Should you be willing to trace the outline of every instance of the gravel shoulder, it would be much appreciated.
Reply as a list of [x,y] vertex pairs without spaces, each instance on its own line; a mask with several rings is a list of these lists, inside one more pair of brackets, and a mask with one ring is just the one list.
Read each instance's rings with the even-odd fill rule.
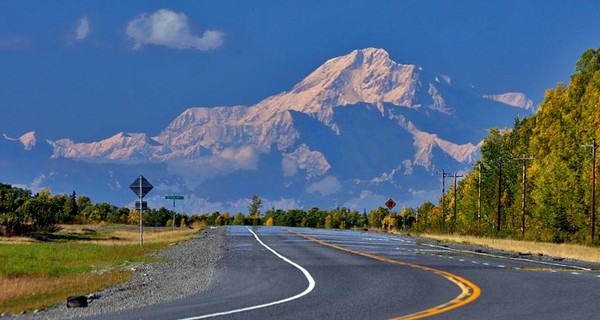
[[225,228],[209,228],[194,236],[191,240],[177,244],[154,254],[160,262],[140,264],[134,267],[135,272],[128,281],[88,296],[89,306],[84,308],[67,308],[65,303],[51,307],[41,312],[10,316],[7,318],[18,319],[67,319],[78,318],[121,311],[128,309],[141,307],[183,298],[192,294],[206,290],[214,276],[217,263],[224,255],[226,250]]

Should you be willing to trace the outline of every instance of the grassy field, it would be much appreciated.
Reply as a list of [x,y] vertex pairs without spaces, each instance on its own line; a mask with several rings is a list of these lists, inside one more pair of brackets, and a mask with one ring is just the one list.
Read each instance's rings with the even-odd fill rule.
[[498,239],[468,236],[444,235],[421,234],[420,236],[432,239],[487,247],[511,252],[520,253],[542,254],[548,256],[565,258],[591,262],[600,263],[600,248],[591,247],[582,245],[570,244],[557,244],[538,242],[503,239]]
[[14,313],[39,309],[58,303],[64,302],[68,296],[92,293],[129,278],[131,268],[141,262],[150,262],[149,253],[165,248],[170,244],[188,239],[197,230],[183,229],[174,230],[163,228],[145,228],[143,250],[139,245],[139,232],[137,228],[125,226],[64,226],[56,233],[38,234],[32,237],[0,238],[0,300],[0,314],[5,312]]

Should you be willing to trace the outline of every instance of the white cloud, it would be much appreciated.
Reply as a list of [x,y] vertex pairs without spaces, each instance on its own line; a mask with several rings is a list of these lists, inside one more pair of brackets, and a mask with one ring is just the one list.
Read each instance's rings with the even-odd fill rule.
[[277,200],[275,200],[263,199],[263,212],[272,208],[285,210],[296,209],[300,208],[300,206],[297,200],[292,198],[281,198]]
[[[46,175],[42,174],[35,178],[34,179],[30,185],[18,184],[12,184],[13,186],[18,188],[30,190],[34,193],[38,193],[40,190],[44,188],[43,183],[43,182],[46,178]],[[54,176],[56,174],[51,172],[50,176]]]
[[193,35],[190,30],[187,16],[183,13],[179,13],[166,9],[161,9],[150,15],[144,13],[129,22],[127,28],[127,34],[134,42],[133,49],[138,49],[145,45],[158,45],[176,49],[193,49],[203,51],[215,49],[221,46],[223,42],[224,33],[219,31],[207,30],[201,36]]
[[359,197],[360,199],[364,199],[373,195],[373,192],[369,190],[364,190],[360,192],[360,196]]
[[[201,198],[194,194],[188,194],[184,192],[177,192],[177,194],[184,195],[184,200],[176,202],[175,211],[189,215],[198,214],[209,214],[218,211],[222,212],[227,211],[229,207],[228,204],[218,201],[213,202],[208,198]],[[158,193],[145,198],[148,203],[148,207],[155,208],[165,207],[171,209],[172,207],[172,201],[164,198],[164,193],[156,192]],[[127,204],[128,207],[133,207],[134,203],[133,201]]]
[[33,189],[40,189],[40,187],[43,181],[46,177],[44,174],[41,174],[41,175],[34,179],[33,183],[32,184]]
[[283,176],[286,177],[290,177],[296,175],[298,170],[298,166],[295,159],[292,158],[288,155],[284,155],[282,162]]
[[[224,201],[215,201],[208,198],[203,198],[191,193],[183,191],[178,191],[177,194],[184,195],[184,200],[176,202],[176,211],[190,215],[195,214],[210,214],[217,211],[221,213],[228,212],[232,215],[237,213],[248,214],[248,207],[251,201],[251,198],[242,198],[235,200],[223,202]],[[281,198],[277,200],[272,200],[264,198],[262,200],[263,205],[260,211],[263,214],[268,210],[272,208],[286,210],[300,208],[298,201],[292,198]],[[145,198],[150,208],[158,208],[162,206],[168,208],[172,208],[172,201],[164,199],[164,189],[162,193],[157,190],[155,194],[151,194]],[[133,208],[134,202],[132,201],[126,205]]]
[[341,185],[337,177],[331,176],[326,176],[323,180],[313,183],[307,187],[306,191],[309,193],[315,193],[317,192],[324,196],[335,194],[341,190]]
[[75,34],[74,39],[76,41],[80,41],[84,40],[89,36],[91,32],[89,20],[88,18],[84,16],[79,21],[78,25],[75,30]]
[[226,148],[219,155],[206,156],[191,160],[176,161],[168,162],[168,172],[174,174],[181,175],[187,187],[191,190],[195,189],[199,184],[207,179],[226,174],[240,170],[255,170],[258,164],[260,153],[254,148],[250,146],[245,146],[238,148]]
[[229,161],[229,163],[234,165],[238,169],[251,170],[256,168],[258,161],[258,153],[253,147],[249,146],[244,146],[238,149],[232,148],[226,148],[221,152],[220,157],[224,159]]
[[379,207],[383,207],[385,202],[389,197],[384,196],[380,194],[376,194],[371,191],[363,190],[358,198],[353,198],[345,202],[343,205],[345,207],[362,212],[363,209],[366,209],[368,213],[369,211]]
[[0,35],[0,50],[25,50],[31,48],[32,45],[30,40],[26,37],[21,35]]
[[424,190],[416,190],[409,187],[409,192],[412,197],[411,199],[407,199],[404,204],[409,207],[418,208],[422,204],[427,201],[429,201],[435,204],[437,200],[440,195],[440,189]]

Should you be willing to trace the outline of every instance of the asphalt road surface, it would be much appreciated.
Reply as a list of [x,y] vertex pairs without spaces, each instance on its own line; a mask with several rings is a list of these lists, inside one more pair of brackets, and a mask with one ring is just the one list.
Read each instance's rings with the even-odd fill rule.
[[479,252],[453,249],[419,242],[413,238],[349,231],[270,227],[228,227],[229,251],[219,264],[216,277],[208,290],[184,299],[97,318],[114,319],[365,319],[387,319],[391,318],[412,319],[426,318],[437,319],[600,319],[600,271],[588,269],[581,265],[556,261],[535,261],[520,257],[495,256]]

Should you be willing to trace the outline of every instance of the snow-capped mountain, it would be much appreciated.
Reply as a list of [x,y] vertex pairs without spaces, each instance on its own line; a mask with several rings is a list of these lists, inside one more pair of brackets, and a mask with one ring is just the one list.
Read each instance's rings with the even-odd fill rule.
[[26,133],[21,136],[18,138],[12,138],[3,133],[4,138],[9,141],[17,141],[21,143],[26,151],[30,151],[36,145],[37,141],[36,133],[33,131]]
[[[421,67],[396,63],[383,49],[367,48],[328,60],[289,91],[268,98],[252,106],[196,107],[185,110],[158,135],[150,137],[143,133],[121,133],[97,142],[83,143],[65,139],[47,142],[52,148],[51,161],[75,161],[86,166],[112,166],[111,179],[120,181],[118,185],[127,185],[127,177],[119,177],[119,168],[144,165],[156,165],[160,172],[153,173],[166,188],[173,188],[189,194],[204,194],[223,203],[250,196],[240,191],[253,193],[252,188],[257,183],[248,179],[258,178],[268,192],[264,197],[269,199],[293,199],[292,203],[310,206],[300,200],[328,202],[324,198],[335,195],[338,205],[364,194],[374,194],[376,189],[410,198],[409,190],[425,190],[438,184],[433,172],[438,168],[457,170],[470,164],[489,128],[509,126],[519,112],[532,112],[534,104],[521,93],[480,95],[469,89],[456,87],[449,76],[426,71]],[[18,139],[28,151],[36,146],[35,134],[27,134]],[[219,193],[219,185],[234,179],[239,186]]]

